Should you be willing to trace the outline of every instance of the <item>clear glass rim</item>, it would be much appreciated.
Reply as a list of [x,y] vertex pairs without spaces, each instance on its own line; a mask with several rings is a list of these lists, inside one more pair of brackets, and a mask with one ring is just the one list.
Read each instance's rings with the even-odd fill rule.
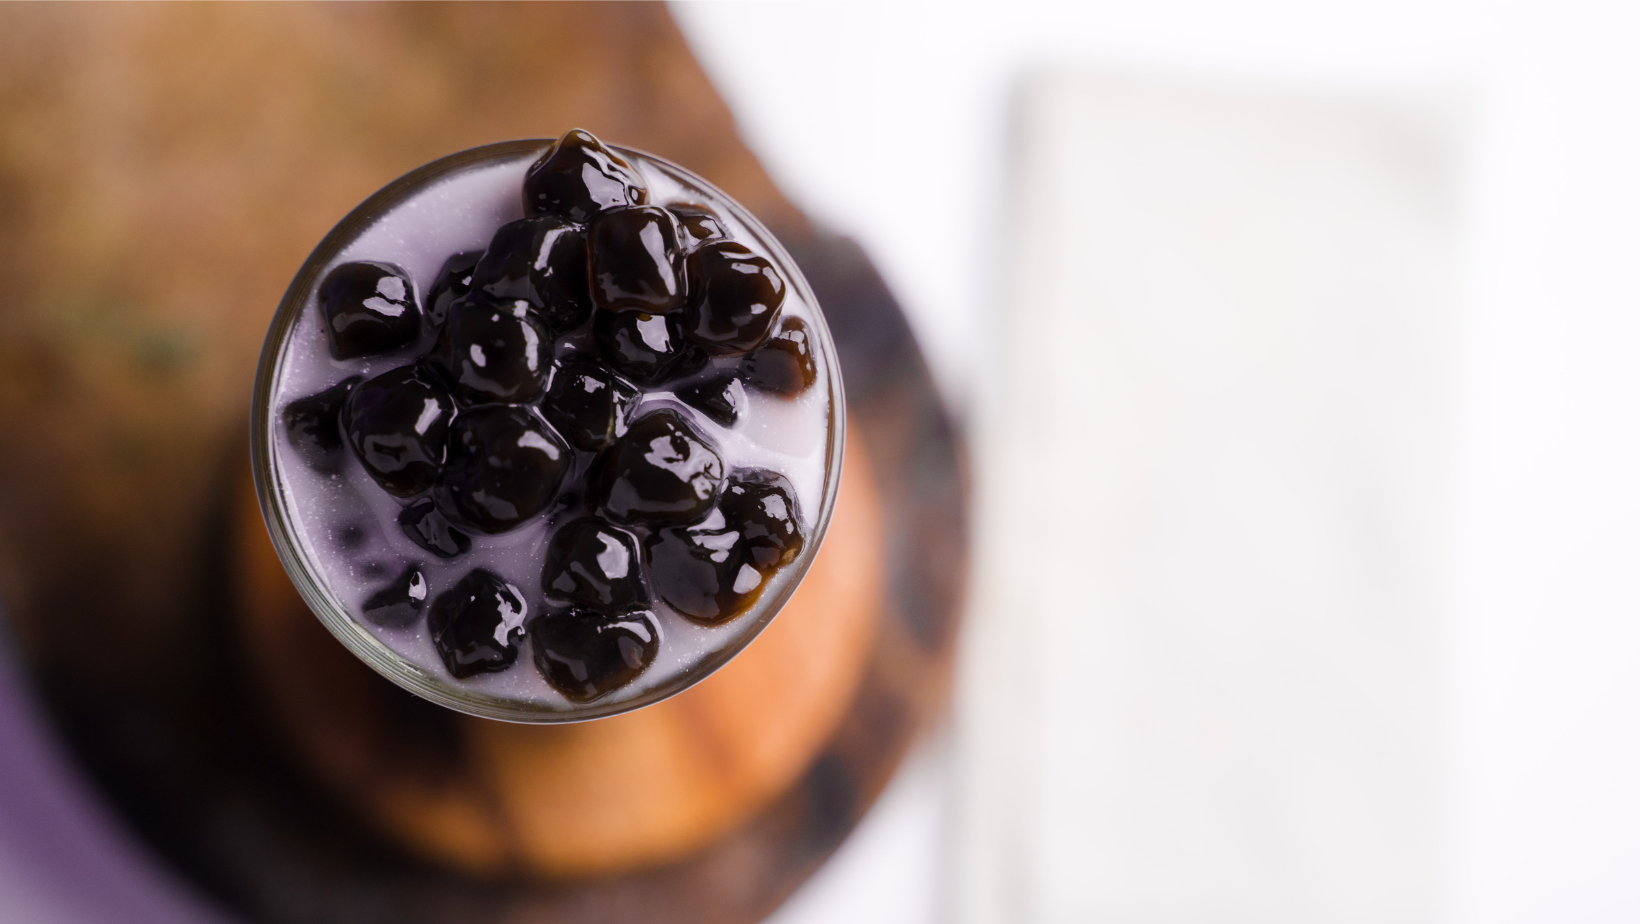
[[343,248],[408,195],[446,177],[470,169],[537,156],[557,140],[548,138],[499,142],[457,152],[412,170],[377,191],[338,222],[305,260],[278,305],[259,360],[252,400],[251,454],[255,485],[264,521],[277,554],[303,600],[326,627],[350,651],[382,675],[419,696],[462,713],[495,720],[533,724],[574,723],[623,714],[664,700],[707,678],[755,640],[781,610],[802,581],[825,539],[840,483],[845,434],[845,406],[841,370],[823,310],[796,263],[770,231],[736,201],[699,176],[663,158],[635,149],[611,145],[614,149],[711,196],[713,208],[724,208],[746,225],[812,307],[818,322],[811,334],[829,385],[830,418],[822,499],[813,521],[812,535],[797,560],[778,574],[759,600],[751,625],[743,629],[738,640],[709,654],[671,679],[627,700],[556,710],[461,688],[402,657],[354,619],[309,564],[290,522],[275,452],[277,417],[272,406],[284,344],[319,280],[320,273]]

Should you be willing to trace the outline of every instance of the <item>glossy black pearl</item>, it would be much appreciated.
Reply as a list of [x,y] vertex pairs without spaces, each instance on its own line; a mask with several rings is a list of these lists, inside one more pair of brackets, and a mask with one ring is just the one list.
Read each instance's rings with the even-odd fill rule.
[[575,129],[567,133],[545,154],[528,169],[523,184],[524,206],[527,215],[553,215],[577,223],[585,223],[601,212],[609,209],[642,204],[647,200],[647,191],[636,173],[626,162],[586,131]]
[[595,312],[593,324],[594,340],[600,356],[609,367],[630,379],[644,385],[654,384],[673,375],[687,345],[681,334],[678,315],[661,315],[633,310]]
[[456,585],[435,597],[428,615],[428,625],[435,647],[449,672],[458,679],[505,670],[516,661],[528,608],[519,590],[487,570],[475,569],[460,580]]
[[418,501],[407,506],[399,514],[398,521],[406,536],[423,549],[441,558],[450,559],[466,553],[471,547],[471,538],[452,525],[431,498]]
[[676,412],[667,408],[648,415],[636,421],[624,436],[602,455],[589,487],[590,499],[610,518],[623,524],[641,521],[649,523],[681,522],[696,519],[710,508],[725,475],[722,460],[707,442]]
[[413,624],[420,615],[428,595],[428,587],[425,577],[417,567],[411,565],[394,581],[371,596],[362,607],[364,617],[374,624],[386,627],[405,627]]
[[793,562],[804,545],[796,503],[796,493],[790,482],[781,474],[765,470],[743,470],[736,473],[725,486],[718,500],[727,522],[740,532],[743,541],[748,545],[751,563],[766,574]]
[[430,323],[435,326],[443,324],[451,306],[458,300],[467,295],[471,288],[473,271],[482,255],[482,250],[452,255],[442,267],[426,301],[426,314]]
[[549,612],[534,620],[529,629],[536,666],[548,683],[573,702],[588,703],[633,681],[654,661],[659,649],[659,635],[653,616],[646,612],[635,612],[609,617],[582,608],[570,608],[559,612]]
[[772,473],[756,472],[730,480],[718,505],[700,523],[663,530],[650,537],[645,546],[649,572],[656,594],[690,620],[712,626],[742,615],[756,603],[775,571],[794,560],[804,546],[791,489],[786,480]]
[[569,466],[570,450],[559,435],[532,408],[503,405],[487,405],[463,411],[451,426],[447,461],[435,495],[440,509],[456,523],[484,533],[501,533],[514,528],[544,510],[553,500]]
[[353,262],[339,265],[330,271],[319,287],[318,302],[325,324],[332,356],[340,361],[397,350],[412,343],[420,334],[422,313],[417,303],[414,288],[404,270],[394,265],[377,262]]
[[552,340],[546,331],[531,315],[525,302],[497,302],[477,301],[470,297],[454,304],[428,360],[443,372],[457,397],[472,403],[532,401],[540,397],[551,358]]
[[678,389],[675,393],[678,398],[690,406],[700,411],[710,419],[724,427],[732,427],[746,408],[748,399],[744,387],[738,378],[731,373],[712,376]]
[[445,460],[445,442],[456,406],[446,388],[419,365],[409,365],[388,371],[353,388],[345,407],[345,433],[355,453],[376,482],[389,493],[404,498],[431,489]]
[[473,273],[473,287],[494,301],[525,301],[549,330],[562,333],[580,326],[592,312],[588,280],[586,232],[555,217],[525,218],[500,227]]
[[730,354],[750,352],[767,340],[777,318],[786,293],[786,281],[767,259],[734,242],[722,241],[704,246],[691,255],[688,263],[690,296],[683,323],[685,335],[714,353]]
[[692,343],[678,334],[679,338],[684,344],[677,357],[664,371],[661,381],[670,381],[691,376],[707,368],[711,363],[712,355],[697,344]]
[[321,472],[339,472],[345,458],[345,447],[340,422],[340,413],[353,387],[361,381],[361,377],[353,376],[316,394],[290,402],[281,414],[290,444],[310,466]]
[[686,293],[684,257],[679,247],[675,221],[668,210],[654,207],[638,207],[605,212],[589,225],[589,255],[591,294],[595,307],[607,310],[631,309],[661,314],[683,306]]
[[673,214],[681,231],[697,246],[711,241],[726,239],[728,235],[721,220],[703,206],[692,204],[673,205],[668,207]]
[[637,543],[632,534],[596,517],[585,517],[565,524],[555,532],[548,544],[542,572],[542,590],[550,601],[567,604],[578,604],[608,615],[627,611],[642,606],[646,598],[639,572]]
[[625,432],[640,395],[636,387],[600,364],[568,360],[554,369],[541,407],[543,414],[555,428],[575,446],[583,451],[597,451],[606,447]]
[[759,349],[745,357],[742,366],[742,374],[747,385],[788,398],[796,397],[813,385],[817,375],[809,329],[800,318],[787,318],[781,325],[778,332]]

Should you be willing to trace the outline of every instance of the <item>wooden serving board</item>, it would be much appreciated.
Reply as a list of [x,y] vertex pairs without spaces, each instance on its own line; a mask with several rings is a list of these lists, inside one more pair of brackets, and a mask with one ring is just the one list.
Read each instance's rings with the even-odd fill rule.
[[[810,229],[735,137],[733,123],[661,7],[652,4],[0,7],[0,374],[0,587],[25,659],[75,754],[143,838],[225,906],[252,921],[753,921],[766,914],[821,863],[871,803],[945,697],[966,548],[965,481],[958,443],[899,310],[858,248]],[[772,227],[802,264],[825,309],[841,354],[859,470],[866,471],[877,582],[854,633],[839,633],[837,665],[832,715],[811,708],[801,743],[718,798],[716,813],[646,845],[639,836],[583,866],[513,846],[442,850],[358,797],[302,740],[270,678],[253,613],[276,604],[278,581],[252,582],[245,554],[261,527],[241,504],[250,378],[273,305],[309,248],[354,204],[395,176],[446,152],[505,138],[551,135],[575,125],[686,164],[735,196]],[[450,715],[364,673],[375,739],[403,744],[407,770],[437,774],[439,749],[462,738]]]

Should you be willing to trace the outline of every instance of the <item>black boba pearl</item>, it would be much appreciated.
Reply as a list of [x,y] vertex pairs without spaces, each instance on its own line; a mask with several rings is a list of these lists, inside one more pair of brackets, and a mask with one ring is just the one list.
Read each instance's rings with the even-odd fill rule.
[[662,530],[649,538],[645,547],[650,577],[657,594],[676,610],[693,621],[709,625],[721,624],[746,612],[758,601],[770,577],[782,566],[793,561],[803,546],[789,484],[773,473],[754,473],[747,481],[736,477],[725,489],[719,505],[698,524]]
[[546,330],[531,316],[526,303],[519,299],[511,302],[478,301],[470,297],[454,304],[428,359],[446,375],[456,396],[467,402],[527,402],[539,398],[549,367],[552,341]]
[[675,220],[667,210],[654,207],[636,207],[607,212],[597,217],[589,227],[589,256],[591,293],[594,306],[607,310],[631,309],[661,314],[683,306],[686,294],[683,255],[679,248]]
[[454,255],[445,262],[429,294],[426,304],[426,314],[430,323],[435,326],[443,324],[453,303],[468,294],[471,288],[473,271],[483,254],[482,250]]
[[587,362],[568,361],[555,368],[541,406],[544,416],[577,448],[587,451],[600,451],[625,432],[632,412],[640,396],[637,388],[601,365]]
[[633,310],[595,312],[593,324],[594,340],[602,359],[614,370],[640,384],[650,385],[672,376],[687,345],[682,336],[677,315],[662,315]]
[[536,666],[546,680],[567,698],[576,703],[588,703],[635,680],[654,661],[659,649],[659,635],[653,616],[646,612],[633,612],[610,618],[582,608],[571,608],[561,612],[550,612],[536,619],[529,628]]
[[567,133],[545,154],[529,168],[523,183],[524,206],[527,215],[553,215],[572,222],[585,223],[602,211],[647,202],[647,191],[635,172],[617,155],[587,131],[576,129]]
[[290,444],[310,466],[321,472],[338,472],[345,457],[345,446],[339,416],[353,387],[361,381],[361,377],[352,376],[331,387],[308,397],[293,401],[283,410],[282,417]]
[[388,371],[353,388],[345,407],[345,427],[347,438],[364,467],[384,490],[399,497],[413,496],[431,488],[445,459],[445,441],[456,406],[444,386],[418,365],[409,365]]
[[817,375],[808,328],[800,318],[788,318],[782,324],[778,332],[760,348],[745,358],[742,367],[742,373],[747,384],[755,388],[789,398],[798,396],[813,384]]
[[417,303],[413,286],[404,270],[391,264],[376,262],[352,262],[339,265],[330,271],[319,287],[318,298],[333,358],[344,360],[392,351],[408,345],[420,335],[422,313]]
[[679,389],[676,394],[679,399],[700,411],[710,419],[724,427],[732,427],[746,407],[747,397],[742,382],[731,373],[713,376]]
[[707,368],[711,363],[712,355],[697,344],[689,342],[685,339],[683,347],[672,364],[665,369],[662,381],[671,381],[691,376]]
[[450,559],[466,553],[471,548],[471,539],[466,534],[455,528],[438,508],[432,499],[424,499],[408,505],[399,514],[398,521],[407,537],[425,550],[441,558]]
[[435,495],[440,509],[455,522],[483,533],[500,533],[512,529],[544,510],[553,500],[569,465],[570,450],[559,435],[532,408],[506,405],[487,405],[461,412],[450,428],[448,458]]
[[542,590],[550,601],[585,606],[607,615],[629,611],[642,605],[646,599],[639,572],[637,543],[632,535],[597,517],[584,517],[561,526],[548,543],[542,574]]
[[681,230],[697,245],[716,240],[726,239],[728,235],[721,220],[703,206],[690,203],[669,206]]
[[428,625],[435,647],[449,672],[458,679],[501,671],[511,666],[516,659],[528,607],[519,590],[487,570],[475,569],[434,600],[428,618]]
[[562,333],[582,325],[592,310],[588,283],[587,244],[585,232],[554,217],[520,219],[500,227],[473,273],[473,287],[495,301],[525,300],[550,330]]
[[688,262],[690,297],[684,316],[683,329],[690,339],[718,354],[744,353],[756,348],[767,339],[779,314],[786,292],[786,282],[769,261],[736,242],[722,241],[704,246],[691,255]]
[[648,573],[656,594],[674,609],[694,622],[711,625],[727,621],[745,611],[761,590],[764,576],[747,562],[737,532],[727,527],[721,514],[714,510],[700,525],[664,529],[650,536],[645,545]]
[[623,524],[641,521],[653,523],[682,522],[695,519],[708,511],[725,475],[721,458],[675,410],[663,409],[637,420],[623,437],[603,453],[589,483],[589,498],[608,517]]
[[804,541],[801,531],[793,487],[785,477],[775,472],[763,470],[744,470],[730,478],[718,500],[727,522],[740,532],[743,541],[749,545],[751,562],[760,570],[769,573],[774,569],[791,563],[801,551]]
[[411,625],[419,616],[428,596],[428,587],[425,577],[417,567],[411,565],[394,581],[370,597],[363,606],[363,614],[367,620],[377,625],[388,627],[403,627]]

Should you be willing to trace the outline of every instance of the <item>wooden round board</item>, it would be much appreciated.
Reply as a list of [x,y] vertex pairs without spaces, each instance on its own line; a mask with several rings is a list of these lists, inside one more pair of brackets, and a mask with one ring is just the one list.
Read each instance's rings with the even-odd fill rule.
[[[739,141],[731,118],[660,4],[8,7],[0,13],[0,111],[29,143],[0,158],[0,203],[14,219],[0,229],[0,272],[12,296],[0,303],[0,429],[12,436],[0,444],[0,584],[21,657],[74,757],[141,839],[238,918],[255,921],[756,921],[779,903],[822,862],[868,807],[945,698],[965,562],[965,480],[959,444],[899,310],[858,247],[813,233]],[[829,317],[842,358],[855,448],[876,503],[876,592],[867,619],[831,636],[839,694],[810,693],[784,753],[803,760],[745,765],[746,787],[715,779],[718,806],[641,850],[609,843],[577,869],[549,851],[495,850],[495,841],[421,838],[356,798],[292,734],[251,633],[241,550],[263,534],[260,520],[235,504],[246,473],[244,422],[251,368],[272,306],[301,258],[339,215],[387,179],[453,149],[578,126],[691,166],[760,215],[802,264]],[[412,773],[438,752],[449,715],[365,674],[383,707],[368,714],[376,741],[433,744],[401,753]]]
[[[864,814],[946,698],[965,566],[966,486],[960,446],[903,317],[865,256],[849,240],[788,233],[785,239],[820,297],[839,347],[849,404],[848,496],[810,581],[825,600],[798,600],[743,657],[689,692],[625,717],[559,728],[511,726],[457,715],[407,694],[352,659],[303,607],[276,564],[249,489],[244,453],[234,453],[200,573],[215,576],[213,600],[190,617],[210,658],[183,673],[151,726],[168,739],[147,763],[140,753],[104,751],[94,771],[119,762],[111,794],[152,844],[225,905],[252,922],[327,922],[754,922],[766,916],[821,864]],[[615,768],[580,800],[529,798],[529,784],[572,786],[599,776],[599,766]],[[584,816],[621,808],[619,786],[652,784],[669,783],[629,800],[638,820],[622,825]],[[715,737],[726,758],[674,771],[702,746],[690,735]],[[780,679],[807,658],[812,668],[806,683]],[[514,781],[473,787],[473,779],[510,775]],[[761,696],[770,701],[748,710],[742,701]],[[740,753],[762,742],[762,757]]]
[[231,621],[264,747],[283,752],[282,768],[246,766],[240,784],[265,839],[253,846],[216,843],[210,880],[233,905],[264,921],[757,921],[774,908],[826,858],[878,795],[916,734],[944,700],[963,570],[964,486],[958,446],[904,320],[861,252],[847,241],[808,236],[790,241],[824,304],[840,348],[849,397],[851,451],[834,532],[803,589],[766,635],[722,672],[675,698],[624,717],[564,728],[515,726],[459,716],[410,697],[350,658],[305,610],[276,566],[247,486],[241,484],[230,528],[236,561]]

